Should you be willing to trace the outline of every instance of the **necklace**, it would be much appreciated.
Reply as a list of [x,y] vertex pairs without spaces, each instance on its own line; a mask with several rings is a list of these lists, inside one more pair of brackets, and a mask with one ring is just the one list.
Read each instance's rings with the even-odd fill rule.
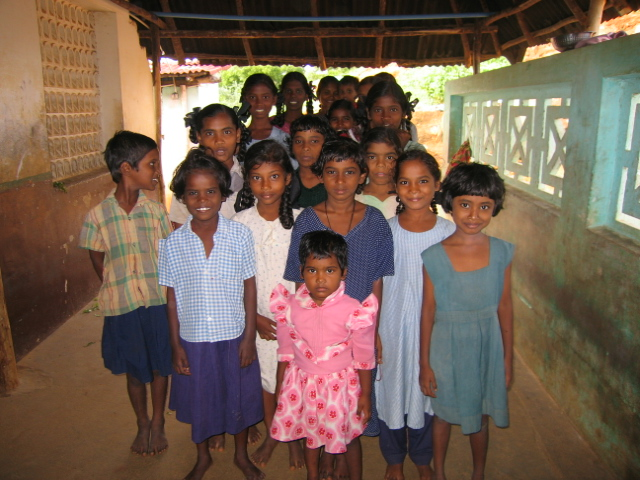
[[[349,233],[351,229],[352,223],[354,217],[355,207],[356,203],[354,199],[351,213],[347,231],[345,235]],[[325,199],[325,213],[328,225],[331,230],[335,231],[331,225],[328,213],[327,202]]]

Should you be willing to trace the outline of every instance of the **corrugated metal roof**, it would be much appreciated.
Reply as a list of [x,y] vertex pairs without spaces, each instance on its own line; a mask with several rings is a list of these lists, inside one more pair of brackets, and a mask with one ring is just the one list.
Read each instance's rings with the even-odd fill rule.
[[[322,65],[317,43],[322,49],[326,66],[379,66],[395,61],[404,66],[468,63],[471,59],[476,29],[480,28],[481,60],[503,54],[512,61],[519,61],[528,46],[546,43],[550,37],[564,33],[583,31],[586,27],[578,20],[585,20],[590,0],[482,0],[478,1],[460,0],[415,1],[372,0],[215,0],[136,0],[136,5],[150,12],[163,12],[162,3],[175,13],[238,15],[238,4],[245,15],[279,17],[308,16],[310,21],[299,22],[271,21],[267,22],[210,20],[176,18],[171,20],[163,17],[168,27],[160,30],[161,46],[165,56],[178,59],[183,53],[186,58],[198,57],[205,63],[249,65],[251,57],[255,64],[305,64]],[[504,12],[520,5],[527,6],[518,14],[511,14],[492,22],[485,19],[410,20],[366,21],[312,23],[312,5],[317,5],[317,16],[371,16],[380,14],[381,2],[387,15],[426,14],[452,14],[454,4],[461,13]],[[609,2],[602,20],[618,17],[627,8],[640,9],[640,0],[616,0]],[[141,43],[150,51],[151,45],[149,30],[140,24]],[[276,33],[282,36],[301,28],[307,29],[304,36],[273,38]],[[453,30],[461,26],[469,33],[463,35]],[[425,34],[424,30],[440,29],[437,34]],[[331,36],[337,28],[345,37]],[[248,30],[253,35],[242,34],[241,30]],[[575,7],[579,10],[576,20]],[[386,30],[373,30],[382,27]]]

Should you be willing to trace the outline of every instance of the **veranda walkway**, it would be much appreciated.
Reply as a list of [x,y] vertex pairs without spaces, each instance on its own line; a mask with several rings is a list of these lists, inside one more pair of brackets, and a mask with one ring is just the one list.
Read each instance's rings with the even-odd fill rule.
[[[19,363],[21,386],[9,396],[0,398],[0,479],[58,480],[87,479],[105,480],[178,479],[188,472],[195,459],[195,449],[190,440],[190,427],[177,421],[167,409],[167,433],[170,444],[169,450],[158,457],[141,458],[129,453],[128,447],[134,436],[134,417],[127,398],[124,378],[111,375],[102,365],[100,354],[101,319],[92,313],[78,313]],[[510,394],[511,427],[504,429],[492,428],[486,479],[510,480],[613,479],[613,475],[595,455],[527,367],[518,359],[516,363],[516,379]],[[447,461],[449,480],[469,478],[471,471],[470,451],[466,439],[454,428]],[[236,479],[241,477],[232,464],[233,441],[228,436],[226,452],[214,454],[214,465],[207,474],[206,479]],[[385,468],[376,439],[364,439],[364,479],[382,479]],[[283,480],[305,479],[305,471],[289,472],[286,449],[279,446],[265,471],[268,478]],[[405,471],[407,480],[417,479],[417,474],[408,462]]]

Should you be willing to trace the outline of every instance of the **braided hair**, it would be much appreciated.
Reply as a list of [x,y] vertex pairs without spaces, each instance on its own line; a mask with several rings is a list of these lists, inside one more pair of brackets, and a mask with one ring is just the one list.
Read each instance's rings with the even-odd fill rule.
[[307,79],[302,73],[295,71],[286,74],[283,78],[278,96],[277,105],[276,103],[277,112],[276,116],[272,119],[271,124],[282,128],[285,122],[284,115],[284,91],[288,83],[295,81],[299,82],[302,86],[307,96],[306,107],[306,114],[309,115],[313,114],[313,102],[315,98],[311,85]]
[[[408,161],[417,160],[425,165],[437,183],[441,178],[441,173],[439,165],[433,156],[421,150],[410,150],[403,153],[397,160],[394,175],[394,182],[397,184],[399,177],[402,164]],[[405,205],[401,201],[399,196],[396,197],[398,204],[396,211],[396,215],[401,213],[405,209]],[[437,214],[437,204],[435,195],[430,204],[431,209],[434,214]]]
[[[243,166],[243,173],[244,183],[239,195],[239,211],[247,209],[251,207],[255,204],[255,198],[250,186],[250,176],[253,169],[263,164],[267,163],[280,165],[284,171],[286,175],[292,178],[294,170],[287,152],[283,146],[274,140],[265,140],[255,144],[248,149]],[[286,187],[280,201],[279,212],[279,219],[282,226],[288,230],[292,228],[294,222],[291,195],[291,181]]]

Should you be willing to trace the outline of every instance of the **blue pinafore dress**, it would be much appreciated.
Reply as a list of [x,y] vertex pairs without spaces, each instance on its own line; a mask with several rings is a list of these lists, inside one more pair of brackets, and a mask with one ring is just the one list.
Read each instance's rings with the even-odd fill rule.
[[422,252],[423,263],[433,284],[436,303],[435,320],[431,337],[430,364],[434,372],[438,389],[432,403],[434,414],[451,424],[461,425],[463,434],[471,434],[480,431],[482,414],[490,415],[498,427],[507,427],[509,423],[502,337],[497,312],[503,288],[505,270],[511,262],[515,245],[490,236],[490,264],[482,269],[466,272],[455,271],[441,243],[435,245]]

